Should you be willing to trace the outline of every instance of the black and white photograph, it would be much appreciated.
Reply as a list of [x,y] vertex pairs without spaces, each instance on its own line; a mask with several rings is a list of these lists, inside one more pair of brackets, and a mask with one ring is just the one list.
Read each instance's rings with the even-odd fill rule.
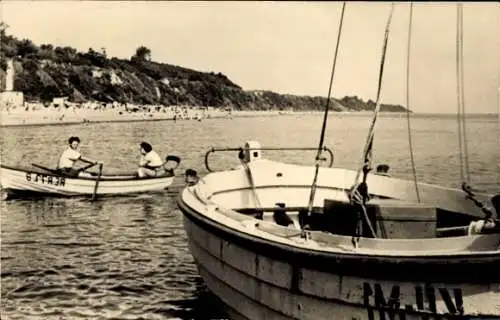
[[270,1],[200,1],[0,0],[0,320],[325,320],[500,319],[500,2]]

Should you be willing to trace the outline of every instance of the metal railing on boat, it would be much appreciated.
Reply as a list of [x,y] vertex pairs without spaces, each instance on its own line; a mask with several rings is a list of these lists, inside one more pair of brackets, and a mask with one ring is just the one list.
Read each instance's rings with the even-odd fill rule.
[[[316,151],[319,149],[315,147],[260,147],[258,148],[251,148],[252,150],[271,151]],[[209,172],[213,172],[208,163],[208,158],[211,153],[220,152],[226,152],[237,151],[242,152],[246,149],[242,147],[229,147],[225,148],[212,148],[206,152],[205,157],[205,167]],[[334,158],[333,152],[327,147],[322,147],[321,151],[326,151],[329,155],[330,160],[328,164],[328,168],[333,166]],[[328,159],[325,157],[320,157],[316,160],[326,161]]]

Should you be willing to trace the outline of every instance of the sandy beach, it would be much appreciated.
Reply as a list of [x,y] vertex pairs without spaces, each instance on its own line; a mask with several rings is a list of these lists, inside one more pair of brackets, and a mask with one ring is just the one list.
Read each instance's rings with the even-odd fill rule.
[[196,120],[200,121],[204,119],[211,118],[252,117],[261,116],[275,116],[292,113],[293,112],[273,111],[230,111],[213,108],[208,109],[189,107],[165,107],[158,110],[154,107],[137,109],[133,111],[122,108],[101,108],[97,109],[87,108],[59,108],[29,107],[19,107],[6,109],[2,109],[0,113],[0,126],[46,125],[53,124],[69,124],[82,123],[105,122],[145,121],[164,120]]
[[[54,108],[30,109],[23,107],[13,108],[0,110],[0,127],[19,126],[46,125],[57,125],[87,123],[113,122],[149,121],[172,120],[181,121],[185,120],[198,121],[202,121],[205,119],[228,119],[240,117],[268,117],[288,115],[322,115],[325,111],[286,111],[272,110],[266,111],[244,110],[232,110],[230,111],[213,108],[209,110],[195,107],[184,107],[177,109],[174,107],[167,107],[159,111],[153,110],[147,111],[143,110],[131,112],[113,108],[109,109],[74,109]],[[336,114],[339,116],[372,116],[373,111],[344,111],[342,112],[330,112],[330,115]],[[407,113],[387,112],[381,112],[380,117],[405,117]]]

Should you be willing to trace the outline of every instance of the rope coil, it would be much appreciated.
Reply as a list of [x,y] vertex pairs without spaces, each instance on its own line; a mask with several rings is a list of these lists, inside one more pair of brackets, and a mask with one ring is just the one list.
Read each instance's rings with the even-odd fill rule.
[[467,193],[467,198],[474,202],[475,205],[480,208],[483,213],[485,213],[485,220],[491,220],[493,217],[493,210],[488,206],[477,199],[475,195],[471,186],[465,182],[462,185],[462,190]]

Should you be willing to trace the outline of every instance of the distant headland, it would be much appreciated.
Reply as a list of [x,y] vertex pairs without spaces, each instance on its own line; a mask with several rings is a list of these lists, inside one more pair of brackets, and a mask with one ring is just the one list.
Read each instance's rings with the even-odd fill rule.
[[[79,52],[71,47],[55,47],[50,44],[35,45],[29,38],[21,40],[7,33],[7,26],[1,22],[0,80],[1,110],[19,107],[26,109],[62,108],[92,108],[97,109],[113,107],[127,113],[142,112],[145,105],[150,110],[160,111],[179,107],[204,110],[209,109],[241,111],[272,111],[279,112],[298,111],[303,112],[324,110],[327,97],[281,94],[266,90],[245,90],[222,73],[202,72],[178,66],[151,61],[151,49],[140,45],[130,59],[108,58],[105,48],[95,49],[89,48],[87,52]],[[340,99],[333,98],[330,106],[332,111],[344,112],[373,111],[376,103],[372,100],[364,101],[356,96],[347,96]],[[382,104],[381,112],[407,112],[403,106]]]

